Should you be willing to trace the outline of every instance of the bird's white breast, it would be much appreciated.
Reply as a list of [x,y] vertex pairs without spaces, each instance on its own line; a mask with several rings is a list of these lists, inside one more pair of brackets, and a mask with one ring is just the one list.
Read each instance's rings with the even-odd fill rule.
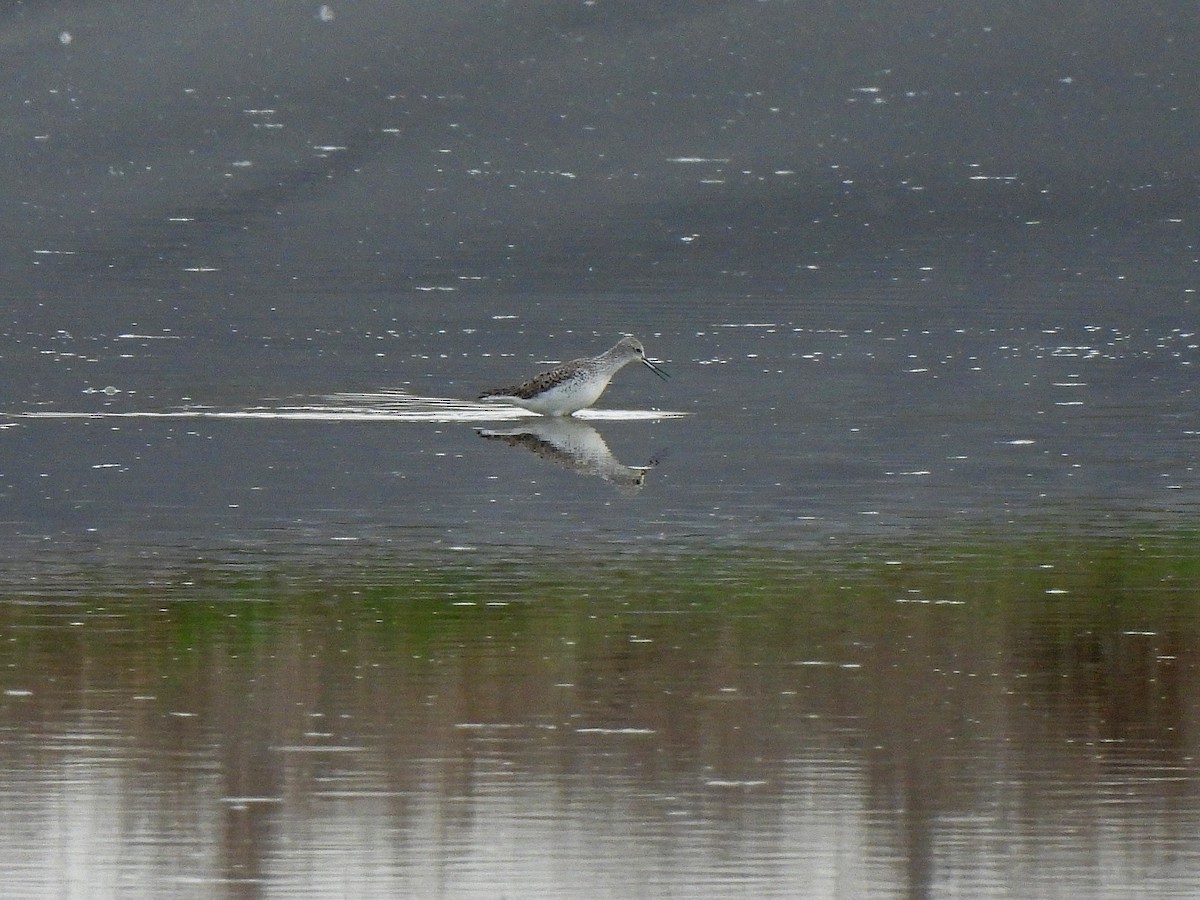
[[589,407],[597,401],[608,385],[610,378],[595,378],[589,379],[573,378],[545,390],[533,397],[517,401],[522,407],[544,415],[567,415],[581,409]]

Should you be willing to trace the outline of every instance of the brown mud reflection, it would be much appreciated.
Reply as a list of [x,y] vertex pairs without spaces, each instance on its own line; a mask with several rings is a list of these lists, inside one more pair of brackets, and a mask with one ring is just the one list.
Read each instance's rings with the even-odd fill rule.
[[96,888],[147,896],[164,885],[250,897],[264,889],[317,896],[404,893],[434,896],[523,890],[604,896],[743,890],[780,896],[1088,894],[1186,885],[1200,875],[1197,711],[1200,614],[1197,558],[1170,540],[1147,549],[1123,544],[856,549],[838,558],[567,559],[532,570],[485,559],[458,565],[343,568],[304,579],[210,573],[206,584],[165,578],[158,589],[111,595],[82,583],[51,596],[11,588],[1,606],[3,692],[0,708],[5,870],[18,893],[37,894]]

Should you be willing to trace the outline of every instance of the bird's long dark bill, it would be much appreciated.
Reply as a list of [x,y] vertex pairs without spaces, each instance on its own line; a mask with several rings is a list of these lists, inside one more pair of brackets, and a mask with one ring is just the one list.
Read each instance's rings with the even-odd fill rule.
[[670,379],[670,375],[649,360],[643,357],[640,361],[653,371],[657,375],[664,380]]

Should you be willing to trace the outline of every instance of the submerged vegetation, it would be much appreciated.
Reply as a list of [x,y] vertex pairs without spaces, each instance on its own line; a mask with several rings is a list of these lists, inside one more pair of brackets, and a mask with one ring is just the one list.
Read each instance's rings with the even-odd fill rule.
[[[254,853],[274,859],[276,841],[301,845],[341,814],[357,848],[363,835],[444,835],[446,824],[494,815],[502,832],[525,811],[603,837],[610,821],[631,822],[682,843],[711,832],[722,848],[758,860],[762,842],[738,822],[803,822],[779,835],[779,854],[796,854],[832,815],[837,859],[863,852],[843,845],[849,828],[868,845],[931,856],[940,836],[961,841],[963,825],[1051,855],[1044,871],[1061,869],[1043,836],[1085,831],[1125,845],[1186,846],[1196,831],[1190,763],[1200,752],[1195,713],[1200,655],[1200,544],[1191,530],[1081,536],[1058,532],[960,535],[953,541],[839,541],[818,549],[659,553],[566,551],[524,560],[514,551],[461,550],[395,559],[383,547],[284,559],[266,552],[168,565],[59,567],[53,576],[8,578],[0,598],[0,757],[18,785],[71,785],[45,802],[43,786],[20,795],[52,830],[88,785],[104,821],[135,821],[119,838],[139,847],[146,829],[170,835],[184,816],[197,847],[219,847],[239,873],[247,822],[259,822]],[[113,817],[109,802],[124,803],[139,814]]]
[[273,559],[268,552],[170,565],[65,569],[0,585],[0,609],[10,633],[9,648],[37,636],[33,621],[50,627],[68,614],[90,625],[119,622],[122,630],[170,626],[186,644],[255,633],[302,618],[312,627],[362,628],[404,643],[454,631],[493,628],[496,622],[551,619],[561,628],[568,619],[584,630],[593,622],[609,628],[615,620],[684,614],[759,622],[774,636],[818,631],[848,616],[861,621],[888,607],[952,607],[957,618],[1077,622],[1119,617],[1127,621],[1200,611],[1200,533],[1187,528],[1105,536],[1025,532],[1013,538],[983,533],[923,544],[912,540],[839,543],[817,549],[655,553],[630,551],[538,553],[523,561],[519,551],[458,549],[404,560],[391,559],[384,547],[324,558]]

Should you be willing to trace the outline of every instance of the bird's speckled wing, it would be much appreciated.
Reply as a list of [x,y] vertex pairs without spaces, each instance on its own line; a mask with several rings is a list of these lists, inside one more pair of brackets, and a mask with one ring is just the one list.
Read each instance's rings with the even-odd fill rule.
[[506,396],[524,399],[530,399],[534,397],[566,379],[584,360],[573,360],[541,373],[523,383],[518,385],[488,390],[479,395],[479,399],[494,396]]

